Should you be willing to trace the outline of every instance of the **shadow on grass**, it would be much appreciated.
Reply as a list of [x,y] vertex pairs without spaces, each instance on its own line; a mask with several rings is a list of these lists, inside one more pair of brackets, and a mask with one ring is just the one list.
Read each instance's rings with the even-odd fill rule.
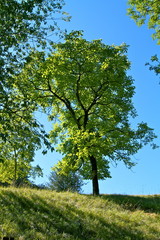
[[142,210],[147,213],[160,213],[160,195],[142,196],[143,197],[139,196],[123,195],[102,195],[101,197],[104,199],[111,201],[119,205],[123,208],[127,210],[133,211],[138,210]]
[[[144,239],[143,232],[137,230],[131,229],[125,225],[124,226],[120,226],[113,222],[105,221],[107,220],[95,213],[87,212],[81,210],[67,201],[61,201],[59,202],[53,198],[52,201],[48,201],[40,195],[34,193],[30,195],[20,195],[13,191],[5,190],[0,192],[1,209],[0,212],[0,223],[4,229],[7,224],[8,228],[5,229],[5,234],[12,235],[16,239],[35,240],[39,240],[43,239],[47,240],[62,239],[72,240],[70,239],[85,240],[111,240],[109,239],[119,240],[123,239],[130,240],[140,240]],[[112,201],[117,202],[116,197],[114,196],[104,196],[102,197]],[[121,201],[119,197],[119,204],[119,205]],[[129,200],[126,199],[128,203]]]

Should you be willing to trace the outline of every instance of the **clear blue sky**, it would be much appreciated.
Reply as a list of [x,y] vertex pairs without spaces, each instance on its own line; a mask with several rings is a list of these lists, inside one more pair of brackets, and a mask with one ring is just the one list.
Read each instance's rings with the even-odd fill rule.
[[[155,133],[159,136],[155,142],[160,145],[160,90],[159,79],[153,72],[149,71],[145,63],[149,61],[152,55],[160,53],[160,48],[151,37],[152,31],[147,29],[147,26],[138,27],[130,17],[126,15],[127,1],[125,0],[116,0],[112,1],[108,0],[84,0],[78,1],[70,0],[66,0],[65,11],[69,12],[72,18],[70,23],[62,23],[62,27],[65,27],[68,31],[75,30],[84,30],[84,35],[87,40],[102,39],[105,44],[114,44],[119,45],[124,42],[129,45],[128,56],[132,64],[131,69],[128,74],[132,76],[135,79],[136,93],[133,99],[134,105],[138,113],[138,117],[132,121],[133,124],[142,121],[147,122],[149,126],[155,129]],[[130,170],[128,170],[121,162],[116,168],[111,164],[111,172],[112,178],[104,181],[100,181],[100,193],[104,193],[109,194],[113,193],[118,194],[160,194],[160,149],[153,150],[147,145],[132,158],[137,161],[137,166]],[[36,180],[36,183],[44,183],[48,181],[47,177],[51,171],[50,169],[57,161],[61,159],[61,156],[56,153],[50,153],[44,156],[39,152],[37,152],[35,164],[39,164],[43,169],[44,177]],[[92,193],[92,187],[89,180],[88,183],[84,188],[84,193]],[[45,124],[47,129],[49,129],[51,125],[47,123],[43,116],[39,113],[38,117]]]

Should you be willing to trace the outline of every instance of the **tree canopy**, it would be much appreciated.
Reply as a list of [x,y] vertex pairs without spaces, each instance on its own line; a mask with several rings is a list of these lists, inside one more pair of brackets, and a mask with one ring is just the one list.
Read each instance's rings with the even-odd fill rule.
[[131,18],[135,20],[136,23],[140,26],[146,23],[147,21],[148,28],[154,30],[153,37],[153,39],[156,39],[158,44],[160,44],[160,7],[159,0],[128,0],[129,7],[128,9],[128,13],[131,17]]
[[31,0],[27,1],[23,0],[13,0],[9,1],[5,0],[0,2],[0,17],[1,15],[0,24],[0,43],[1,41],[0,50],[0,70],[1,88],[3,88],[4,81],[5,77],[19,70],[20,67],[24,61],[31,47],[41,47],[41,48],[47,44],[48,36],[49,35],[58,33],[59,30],[56,19],[58,17],[62,17],[62,12],[61,10],[64,4],[63,0],[56,0],[52,1],[48,0]]
[[92,179],[93,187],[93,194],[99,195],[98,179],[103,179],[110,177],[109,168],[109,161],[117,162],[122,160],[129,168],[136,164],[132,161],[131,156],[136,153],[144,145],[152,141],[155,137],[152,129],[148,127],[146,123],[139,123],[136,130],[133,130],[129,120],[136,115],[132,100],[134,93],[133,79],[127,75],[127,70],[131,67],[126,55],[127,49],[127,45],[115,46],[109,46],[105,44],[100,40],[87,41],[82,36],[82,32],[73,32],[66,36],[64,43],[53,44],[53,51],[46,60],[43,53],[33,53],[31,57],[32,59],[25,67],[21,73],[15,80],[19,89],[28,89],[28,99],[36,99],[37,104],[45,109],[50,109],[51,111],[49,118],[54,122],[54,127],[50,134],[50,138],[53,143],[57,145],[57,150],[64,155],[61,161],[57,164],[57,168],[60,169],[62,174],[78,170],[85,179]]

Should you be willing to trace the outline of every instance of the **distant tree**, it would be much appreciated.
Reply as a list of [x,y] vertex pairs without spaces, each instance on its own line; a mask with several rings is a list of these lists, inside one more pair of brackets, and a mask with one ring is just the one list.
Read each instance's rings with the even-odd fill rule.
[[84,184],[81,176],[77,173],[73,172],[69,172],[68,174],[64,175],[65,174],[60,174],[59,171],[52,171],[49,177],[49,183],[48,185],[50,189],[55,190],[59,192],[64,191],[69,191],[76,192],[80,193],[82,191],[82,187]]
[[54,127],[50,134],[51,141],[57,145],[57,151],[61,152],[64,156],[54,169],[59,168],[62,174],[78,170],[85,179],[91,179],[93,184],[93,194],[98,196],[99,190],[98,179],[103,179],[110,177],[109,168],[109,161],[117,162],[122,161],[130,168],[135,164],[130,157],[134,154],[146,144],[152,141],[155,137],[152,129],[148,127],[146,123],[140,123],[136,130],[132,128],[129,120],[136,115],[132,100],[134,93],[133,79],[125,73],[131,67],[126,55],[127,45],[115,46],[110,46],[106,45],[100,40],[94,40],[90,42],[82,38],[82,33],[78,32],[73,32],[66,36],[65,43],[54,44],[54,52],[45,60],[43,53],[36,53],[31,56],[33,60],[27,64],[19,76],[16,77],[15,84],[18,84],[18,89],[29,89],[28,96],[29,99],[36,99],[37,104],[45,109],[51,108],[50,119],[55,121]]
[[159,0],[128,0],[129,7],[128,10],[128,14],[132,17],[130,18],[134,19],[137,24],[138,25],[140,26],[146,23],[146,21],[149,29],[153,29],[155,31],[153,35],[153,39],[157,39],[157,43],[160,44],[160,5]]

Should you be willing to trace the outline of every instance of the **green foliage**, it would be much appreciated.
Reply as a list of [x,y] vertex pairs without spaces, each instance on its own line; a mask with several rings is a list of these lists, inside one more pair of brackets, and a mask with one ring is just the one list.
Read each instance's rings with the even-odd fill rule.
[[28,99],[36,99],[38,105],[45,109],[50,108],[52,111],[49,117],[54,122],[53,129],[50,134],[50,138],[53,143],[57,145],[57,151],[65,155],[55,168],[61,169],[62,174],[72,171],[79,170],[81,175],[87,179],[93,179],[95,175],[100,179],[104,179],[110,176],[109,169],[109,161],[117,162],[122,161],[130,168],[135,164],[130,157],[145,145],[153,140],[155,136],[152,130],[148,127],[146,123],[140,123],[136,130],[132,129],[129,121],[130,117],[135,117],[136,113],[132,103],[132,99],[134,92],[133,79],[125,73],[131,67],[126,55],[127,49],[127,45],[115,46],[110,46],[106,45],[100,40],[94,40],[90,42],[82,38],[82,32],[73,32],[66,36],[65,42],[53,45],[54,51],[46,60],[43,53],[36,53],[31,55],[31,60],[25,67],[20,75],[16,77],[15,82],[19,89],[27,90],[29,85]]
[[[21,174],[26,176],[30,172],[31,168],[30,162],[33,161],[34,151],[41,146],[41,142],[42,140],[48,149],[50,145],[44,130],[40,124],[34,118],[33,112],[37,110],[36,102],[28,99],[28,89],[19,97],[15,88],[13,75],[19,73],[24,63],[28,61],[28,57],[31,49],[45,49],[49,47],[49,42],[48,35],[61,33],[56,21],[57,17],[64,20],[68,18],[63,16],[62,8],[64,4],[63,0],[57,0],[53,1],[47,0],[31,0],[27,1],[23,0],[5,0],[0,2],[0,53],[0,150],[1,148],[0,157],[0,179],[9,182],[14,179],[18,179],[20,172],[15,169],[17,164],[21,170]],[[18,175],[13,177],[13,171],[14,175]]]
[[[158,0],[128,0],[129,7],[128,10],[128,14],[132,17],[130,18],[134,19],[138,26],[144,25],[146,21],[148,24],[148,28],[154,30],[154,34],[152,34],[153,39],[156,39],[158,44],[160,44],[160,5]],[[149,69],[154,71],[156,74],[157,76],[160,72],[160,63],[157,55],[155,55],[151,57],[151,61],[152,63],[146,63],[146,65],[149,65]]]
[[[0,2],[0,44],[1,42],[0,49],[0,100],[1,98],[0,107],[0,113],[2,115],[8,101],[12,102],[14,100],[10,101],[12,96],[11,92],[13,85],[13,79],[8,80],[13,74],[19,72],[25,61],[30,52],[31,48],[44,48],[47,44],[49,40],[47,40],[49,34],[57,34],[60,30],[57,25],[55,18],[58,14],[62,17],[62,12],[61,10],[64,3],[63,0],[57,0],[53,1],[47,0],[32,0],[28,1],[18,0],[5,0]],[[16,107],[14,102],[11,108]],[[17,111],[17,108],[14,110]],[[17,101],[16,105],[18,105]]]
[[[24,96],[20,98],[17,93],[17,91],[12,89],[12,93],[10,94],[0,117],[0,130],[1,134],[0,139],[0,156],[1,160],[0,165],[0,181],[5,182],[10,184],[13,183],[15,184],[21,180],[25,179],[31,175],[35,175],[36,171],[38,175],[42,173],[33,168],[31,164],[33,162],[36,149],[45,148],[45,151],[51,147],[51,146],[47,139],[48,137],[45,133],[43,126],[35,119],[33,115],[34,107],[31,103],[31,101],[25,99]],[[17,109],[19,105],[20,109]],[[12,103],[12,98],[14,100]]]
[[160,5],[158,0],[128,0],[129,7],[128,12],[132,19],[134,19],[136,23],[140,26],[144,24],[147,20],[149,30],[150,29],[152,29],[155,31],[153,35],[153,39],[156,39],[158,44],[160,44]]
[[[0,155],[3,160],[0,164],[0,182],[3,182],[11,184],[12,183],[16,184],[19,179],[26,179],[30,175],[33,170],[31,164],[34,158],[34,154],[37,149],[41,148],[42,143],[41,142],[41,136],[39,136],[39,134],[36,130],[36,129],[30,126],[28,127],[23,123],[21,119],[19,119],[19,122],[13,122],[12,124],[12,132],[10,132],[10,129],[5,129],[5,140],[0,140]],[[18,118],[15,119],[18,120]],[[13,117],[12,120],[13,121]]]
[[158,240],[160,235],[160,227],[159,223],[160,217],[160,196],[132,196],[110,195],[105,195],[100,197],[96,197],[70,193],[69,192],[59,193],[51,191],[24,189],[2,188],[0,191],[0,238],[6,236],[10,237],[11,236],[17,239],[24,239],[55,240],[59,239],[76,240],[93,240],[97,239],[106,240],[112,239],[117,240],[130,240],[134,239],[139,240]]
[[146,65],[149,65],[149,69],[154,71],[158,77],[159,73],[160,75],[160,61],[157,55],[155,55],[151,57],[151,62],[153,63],[146,63]]
[[[61,9],[64,3],[63,0],[52,1],[48,0],[32,0],[28,1],[18,0],[13,0],[9,1],[5,0],[0,2],[0,44],[0,97],[0,120],[9,116],[9,119],[18,115],[19,114],[23,115],[26,121],[28,120],[28,107],[34,103],[28,101],[27,96],[27,92],[23,95],[23,100],[18,98],[18,97],[14,92],[14,81],[11,75],[18,73],[26,60],[31,48],[35,48],[40,47],[41,49],[46,46],[48,42],[47,37],[48,34],[59,32],[59,29],[55,20],[58,14],[62,15]],[[6,128],[11,128],[11,125],[7,123]],[[31,110],[35,110],[35,105],[33,105]],[[3,126],[6,122],[4,119]],[[26,111],[25,117],[24,115],[24,111]]]
[[68,173],[67,175],[61,174],[60,175],[59,171],[52,171],[49,177],[49,188],[56,191],[60,192],[64,191],[79,192],[79,194],[82,190],[82,186],[84,185],[82,178],[78,173],[72,172]]
[[[47,0],[32,0],[28,1],[20,0],[5,0],[0,2],[0,13],[1,17],[0,22],[0,40],[1,44],[0,49],[1,63],[3,67],[4,72],[7,73],[11,65],[15,63],[19,65],[20,61],[24,61],[24,57],[28,54],[27,50],[36,45],[36,47],[40,46],[42,47],[47,44],[46,39],[48,34],[57,33],[59,29],[55,20],[58,14],[62,17],[62,8],[64,4],[63,0],[57,0],[53,1]],[[10,68],[11,72],[14,72],[14,69]],[[7,65],[7,69],[5,68]]]

